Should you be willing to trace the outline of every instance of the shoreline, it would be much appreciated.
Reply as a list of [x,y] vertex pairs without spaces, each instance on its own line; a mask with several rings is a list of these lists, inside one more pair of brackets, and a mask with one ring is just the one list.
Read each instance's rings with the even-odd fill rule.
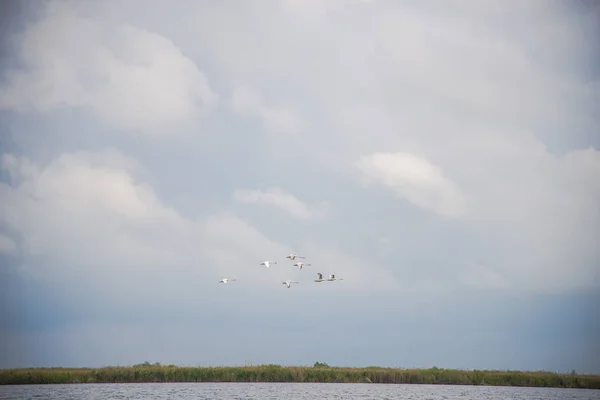
[[0,385],[52,384],[111,383],[121,383],[232,382],[244,383],[257,382],[302,383],[373,383],[396,384],[432,384],[455,385],[566,388],[600,389],[600,375],[569,374],[548,372],[485,370],[463,370],[438,368],[418,369],[410,369],[375,367],[284,366],[268,365],[221,367],[192,367],[142,364],[133,366],[118,366],[95,368],[72,368],[64,367],[0,369]]

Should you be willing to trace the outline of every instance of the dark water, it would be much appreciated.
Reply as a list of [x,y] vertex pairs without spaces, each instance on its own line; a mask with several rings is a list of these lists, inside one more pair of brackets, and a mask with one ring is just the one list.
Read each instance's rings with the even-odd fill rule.
[[196,399],[210,400],[217,399],[260,400],[280,399],[291,400],[310,399],[327,400],[331,399],[344,400],[406,399],[433,400],[531,400],[535,399],[552,400],[577,400],[600,399],[600,390],[473,386],[413,385],[371,384],[288,383],[145,383],[141,384],[92,384],[46,385],[0,386],[0,400],[50,399],[55,400],[104,400],[113,399],[126,400],[183,399],[187,400]]

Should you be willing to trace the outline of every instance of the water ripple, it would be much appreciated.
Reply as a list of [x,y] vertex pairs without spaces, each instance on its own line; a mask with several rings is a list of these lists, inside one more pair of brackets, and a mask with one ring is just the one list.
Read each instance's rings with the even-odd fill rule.
[[14,385],[0,386],[0,400],[19,400],[30,399],[59,400],[206,400],[222,399],[243,400],[304,400],[313,399],[334,400],[488,400],[600,400],[600,390],[515,387],[472,386],[375,384],[313,383],[147,383],[137,384],[128,383],[124,384],[81,384],[59,385]]

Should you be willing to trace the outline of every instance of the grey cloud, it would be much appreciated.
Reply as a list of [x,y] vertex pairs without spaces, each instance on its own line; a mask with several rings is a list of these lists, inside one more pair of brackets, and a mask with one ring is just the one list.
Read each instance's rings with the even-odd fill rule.
[[5,235],[0,234],[0,253],[9,253],[7,254],[13,253],[16,249],[17,247],[15,241],[11,238]]
[[[170,132],[192,122],[200,114],[215,103],[217,98],[209,86],[206,77],[171,41],[157,34],[128,25],[115,26],[77,15],[65,3],[53,2],[48,5],[46,16],[26,31],[22,39],[20,56],[28,72],[14,71],[8,75],[9,83],[2,89],[1,108],[47,110],[59,107],[81,107],[93,109],[96,114],[121,129],[153,133],[158,132]],[[51,41],[52,46],[48,46],[44,41]]]

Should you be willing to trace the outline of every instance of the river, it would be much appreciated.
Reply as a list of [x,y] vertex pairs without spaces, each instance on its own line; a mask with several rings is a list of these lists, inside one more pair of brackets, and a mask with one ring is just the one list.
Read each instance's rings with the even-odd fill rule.
[[208,400],[225,399],[248,400],[303,400],[308,399],[331,400],[377,400],[381,399],[445,400],[574,400],[600,400],[600,390],[515,387],[386,384],[302,383],[129,383],[125,384],[77,384],[55,385],[12,385],[0,386],[0,400],[17,400],[34,399],[57,400],[107,400],[111,399],[128,400],[192,400]]

